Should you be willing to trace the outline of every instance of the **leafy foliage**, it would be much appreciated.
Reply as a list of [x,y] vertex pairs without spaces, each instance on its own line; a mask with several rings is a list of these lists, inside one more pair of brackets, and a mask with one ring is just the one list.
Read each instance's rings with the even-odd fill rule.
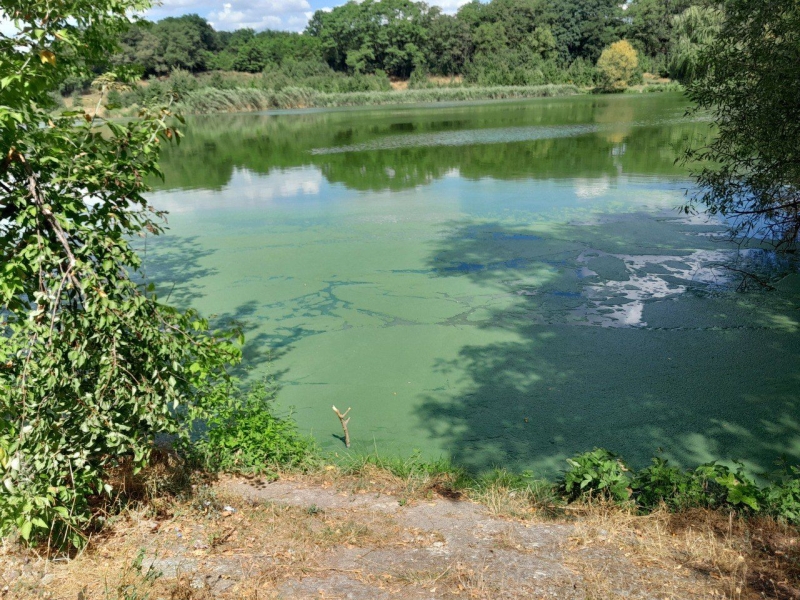
[[716,6],[691,6],[682,13],[673,17],[673,35],[670,46],[669,72],[670,76],[683,82],[691,82],[701,75],[706,67],[700,60],[700,54],[702,50],[713,42],[718,34],[723,18],[723,12]]
[[246,393],[238,392],[212,395],[203,399],[198,426],[200,431],[188,450],[205,469],[213,472],[217,471],[260,474],[273,473],[280,467],[288,468],[308,466],[312,461],[315,451],[313,443],[310,439],[299,434],[296,425],[290,416],[279,418],[271,409],[271,403],[274,399],[274,389],[263,383],[255,386]]
[[[93,524],[94,509],[113,493],[104,476],[109,468],[127,459],[139,467],[146,463],[156,433],[181,433],[180,421],[187,408],[228,381],[224,366],[238,360],[241,353],[229,338],[210,334],[207,322],[193,312],[181,313],[159,302],[151,290],[142,287],[137,272],[141,264],[129,241],[135,236],[159,233],[162,216],[147,204],[145,177],[160,174],[156,161],[160,144],[179,139],[168,107],[142,110],[139,119],[121,123],[98,118],[94,112],[77,111],[51,115],[49,93],[71,77],[87,76],[89,67],[114,52],[113,36],[127,24],[126,12],[146,8],[147,3],[133,0],[8,0],[3,7],[19,29],[11,36],[0,35],[0,261],[0,473],[4,489],[0,499],[0,534],[15,530],[27,541],[48,537],[56,543],[82,544],[82,532]],[[102,93],[118,83],[110,72],[96,82]]]
[[733,235],[744,239],[761,238],[783,249],[794,250],[800,233],[800,75],[800,6],[795,0],[728,0],[723,4],[724,18],[718,35],[699,52],[700,76],[688,86],[688,94],[700,110],[709,111],[719,133],[711,146],[694,149],[687,158],[705,165],[695,174],[700,190],[686,210],[702,203],[710,214],[726,217],[731,225]]
[[[339,75],[358,76],[380,74],[405,79],[416,73],[418,79],[425,73],[437,76],[463,75],[469,83],[480,85],[528,85],[568,83],[592,85],[593,77],[587,79],[585,65],[595,65],[603,49],[622,38],[628,38],[640,53],[643,67],[664,75],[669,57],[676,47],[680,58],[687,44],[675,41],[688,39],[692,53],[703,41],[686,32],[687,21],[678,18],[695,0],[629,0],[623,12],[619,0],[474,0],[461,6],[456,15],[444,14],[440,8],[411,0],[369,0],[347,2],[330,10],[316,11],[303,34],[245,29],[229,32],[216,32],[200,17],[193,15],[135,24],[122,33],[122,49],[113,58],[117,64],[138,65],[146,75],[162,76],[178,68],[197,73],[210,70],[268,73],[281,72],[288,62],[324,64]],[[305,87],[327,92],[368,91],[353,89],[322,87],[289,75],[282,87]]]
[[606,91],[622,91],[627,88],[635,74],[638,66],[638,59],[636,51],[627,41],[623,40],[611,45],[603,51],[597,63],[598,72],[602,87]]
[[582,496],[591,495],[596,495],[620,502],[628,500],[631,495],[629,469],[618,456],[604,449],[597,449],[578,455],[567,461],[570,467],[565,473],[562,484],[563,491],[570,500],[574,500]]
[[688,470],[683,470],[660,458],[654,458],[650,466],[635,472],[629,470],[618,456],[602,449],[596,449],[590,452],[580,454],[567,461],[570,466],[560,485],[568,500],[573,501],[583,497],[600,495],[615,502],[626,503],[633,501],[640,510],[647,512],[663,505],[674,511],[697,508],[737,510],[746,513],[766,513],[793,524],[800,524],[800,467],[788,467],[767,485],[760,487],[744,470],[740,463],[735,469],[713,462]]

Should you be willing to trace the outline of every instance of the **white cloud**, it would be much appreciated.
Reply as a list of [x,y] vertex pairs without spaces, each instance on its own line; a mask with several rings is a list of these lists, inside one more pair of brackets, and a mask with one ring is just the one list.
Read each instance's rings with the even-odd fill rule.
[[[274,29],[297,31],[303,31],[316,9],[327,11],[333,10],[331,6],[320,7],[317,1],[313,6],[306,0],[162,0],[161,4],[147,12],[147,18],[157,20],[170,16],[179,16],[184,14],[195,13],[207,19],[215,29],[229,31],[242,28],[252,28],[257,30]],[[428,4],[441,7],[444,12],[451,14],[470,0],[433,0]],[[342,4],[347,0],[338,0],[332,4]]]
[[313,13],[307,0],[231,0],[222,5],[222,9],[209,11],[207,17],[212,26],[219,30],[231,30],[243,28],[262,29],[281,29],[300,30],[304,29],[308,21],[308,14]]
[[452,14],[456,12],[459,8],[471,0],[438,0],[436,1],[429,2],[430,5],[435,6],[439,6],[444,12],[448,14]]

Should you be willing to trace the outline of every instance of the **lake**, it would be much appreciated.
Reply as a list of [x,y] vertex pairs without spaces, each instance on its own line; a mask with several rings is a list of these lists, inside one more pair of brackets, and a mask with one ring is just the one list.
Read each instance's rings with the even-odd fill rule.
[[330,407],[351,408],[352,451],[435,458],[445,455],[477,471],[499,465],[551,477],[565,467],[564,457],[598,446],[617,452],[639,467],[657,454],[689,467],[713,459],[741,460],[754,472],[769,470],[780,455],[800,460],[800,424],[797,393],[800,380],[800,283],[790,274],[771,292],[752,284],[737,292],[742,277],[730,268],[758,268],[775,260],[763,251],[740,252],[724,238],[722,224],[677,213],[692,183],[685,169],[674,162],[684,146],[709,140],[710,124],[701,118],[685,116],[687,105],[680,94],[575,97],[515,102],[213,116],[189,119],[183,145],[164,151],[165,182],[156,182],[151,203],[169,211],[169,234],[146,242],[146,272],[172,304],[194,307],[221,322],[240,321],[247,335],[242,375],[245,379],[274,378],[279,410],[291,408],[302,430],[313,434],[323,449],[344,452],[339,422]]

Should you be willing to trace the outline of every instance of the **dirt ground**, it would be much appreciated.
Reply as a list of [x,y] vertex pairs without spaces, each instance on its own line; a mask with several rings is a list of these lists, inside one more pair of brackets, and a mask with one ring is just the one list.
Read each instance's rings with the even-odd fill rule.
[[[284,479],[270,483],[231,477],[197,489],[190,500],[124,512],[78,556],[49,560],[5,542],[0,554],[0,594],[1,598],[94,599],[162,599],[177,600],[220,598],[347,599],[351,600],[467,598],[650,599],[800,597],[795,588],[765,567],[755,571],[750,553],[757,535],[751,527],[744,535],[737,521],[712,516],[685,518],[682,525],[667,513],[641,517],[600,505],[575,509],[581,514],[561,514],[556,521],[536,508],[509,510],[515,500],[513,492],[485,499],[483,505],[460,497],[445,497],[434,488],[412,496],[367,475],[356,482],[330,477]],[[797,539],[770,529],[763,536],[780,536],[766,562],[788,556],[797,563]]]

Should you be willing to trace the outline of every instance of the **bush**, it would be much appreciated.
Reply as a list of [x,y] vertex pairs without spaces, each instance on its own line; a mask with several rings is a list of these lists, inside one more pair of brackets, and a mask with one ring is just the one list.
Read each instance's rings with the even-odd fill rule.
[[627,501],[631,495],[629,470],[618,456],[604,449],[597,449],[581,454],[567,460],[570,467],[565,473],[562,484],[562,489],[570,501],[586,495],[595,495],[619,502]]
[[784,472],[779,475],[778,480],[771,483],[763,492],[763,501],[769,511],[780,519],[793,524],[800,524],[800,468],[793,466],[786,468]]
[[188,71],[181,69],[174,69],[171,73],[165,85],[166,93],[172,95],[175,99],[179,99],[183,98],[191,92],[199,87],[197,79]]
[[652,465],[635,474],[631,486],[634,492],[636,500],[640,507],[646,510],[651,510],[663,503],[675,510],[697,506],[705,505],[704,491],[698,479],[677,467],[669,465],[667,460],[654,457]]
[[742,512],[767,514],[792,524],[800,524],[800,467],[787,467],[765,487],[761,487],[745,473],[741,463],[734,469],[714,462],[702,465],[693,470],[684,470],[670,465],[666,459],[655,458],[650,466],[634,473],[630,472],[620,457],[603,449],[597,449],[568,459],[569,466],[559,487],[569,502],[586,497],[600,496],[619,503],[627,503],[632,500],[641,511],[648,512],[662,505],[673,511],[697,508],[737,510]]
[[246,392],[236,391],[209,398],[197,415],[202,421],[195,422],[199,429],[198,435],[188,450],[201,467],[212,472],[230,472],[259,474],[274,473],[281,468],[306,466],[313,460],[314,446],[310,438],[300,435],[290,414],[284,417],[276,416],[272,408],[275,394],[275,389],[262,382]]
[[623,91],[630,83],[637,72],[638,64],[638,58],[636,50],[624,39],[611,45],[604,50],[598,60],[597,65],[601,88],[605,91],[613,92]]

